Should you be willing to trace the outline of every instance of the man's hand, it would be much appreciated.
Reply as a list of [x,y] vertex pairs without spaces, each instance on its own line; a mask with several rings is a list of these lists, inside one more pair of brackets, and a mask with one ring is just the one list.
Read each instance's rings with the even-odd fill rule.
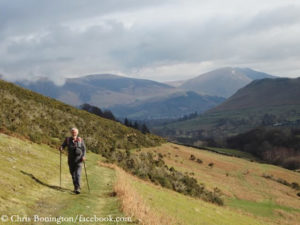
[[63,149],[61,145],[59,148],[59,151],[62,151]]
[[86,161],[86,159],[83,155],[82,160],[82,162]]

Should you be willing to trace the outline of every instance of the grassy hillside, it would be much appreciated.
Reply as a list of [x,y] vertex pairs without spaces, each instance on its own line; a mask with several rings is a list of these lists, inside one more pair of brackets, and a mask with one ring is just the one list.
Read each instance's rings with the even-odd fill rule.
[[[180,225],[221,225],[297,225],[300,214],[299,197],[295,194],[299,191],[274,180],[280,178],[290,183],[300,180],[300,174],[274,166],[252,162],[246,160],[181,146],[173,144],[165,144],[160,147],[143,148],[142,152],[152,152],[157,155],[161,154],[168,165],[192,176],[211,190],[218,188],[222,194],[225,201],[225,206],[219,206],[196,198],[192,198],[139,179],[114,166],[116,171],[102,166],[99,160],[103,162],[105,159],[94,153],[88,153],[86,163],[91,190],[89,194],[84,177],[82,177],[82,194],[78,196],[71,193],[73,187],[67,166],[66,155],[63,156],[62,188],[59,188],[59,151],[42,144],[35,144],[12,137],[0,133],[1,169],[0,179],[1,183],[0,198],[0,213],[7,215],[17,214],[22,215],[56,216],[73,217],[78,214],[89,216],[105,217],[110,215],[114,218],[118,217],[131,218],[134,224],[138,222],[149,225]],[[202,160],[201,164],[195,160],[190,160],[190,154]],[[266,178],[266,175],[272,175],[274,179]],[[100,224],[113,224],[109,222]],[[207,165],[214,162],[213,166]],[[67,225],[72,223],[61,223]],[[47,223],[51,225],[57,223]],[[41,222],[36,224],[45,224]]]
[[152,130],[156,133],[169,138],[172,140],[176,140],[182,143],[197,145],[197,141],[202,140],[213,139],[217,141],[223,140],[230,136],[236,135],[261,126],[270,127],[276,126],[298,128],[300,127],[300,98],[300,78],[296,79],[281,78],[277,79],[266,79],[254,81],[250,84],[243,88],[223,103],[215,108],[195,118],[189,120],[173,122],[164,126],[156,127]]
[[218,197],[217,193],[208,191],[196,182],[196,180],[177,171],[169,171],[162,160],[154,161],[151,155],[140,154],[138,157],[130,154],[130,149],[158,145],[162,143],[163,139],[157,136],[149,134],[143,134],[137,130],[126,127],[116,122],[104,119],[90,113],[70,107],[54,100],[21,88],[9,83],[2,82],[2,99],[1,104],[3,105],[1,117],[1,126],[2,131],[14,135],[18,135],[29,139],[36,143],[43,143],[57,147],[69,132],[70,127],[77,126],[81,132],[80,135],[84,138],[88,149],[100,154],[105,157],[109,161],[115,163],[128,170],[132,173],[144,179],[148,179],[153,182],[158,183],[169,188],[188,195],[199,197],[217,204],[222,204],[222,200]]
[[293,79],[285,78],[280,78],[276,79],[269,79],[255,80],[245,87],[241,89],[222,104],[210,111],[214,112],[218,112],[238,110],[252,108],[257,108],[275,106],[300,105],[300,98],[299,100],[300,92],[300,78]]
[[217,206],[203,201],[185,196],[138,179],[119,169],[120,168],[115,168],[117,172],[117,181],[115,185],[115,189],[121,200],[124,211],[129,211],[141,221],[145,224],[150,225],[213,225],[262,225],[263,223],[252,216],[238,212],[229,208]]
[[58,146],[65,137],[69,135],[69,129],[74,126],[79,128],[80,134],[84,139],[89,149],[95,152],[100,152],[105,151],[113,147],[128,148],[143,146],[152,146],[160,143],[162,139],[154,135],[149,134],[145,135],[138,131],[124,126],[119,123],[108,120],[67,105],[55,100],[22,88],[8,82],[0,81],[0,106],[1,110],[0,121],[0,129],[4,132],[18,134],[35,142],[48,144],[54,146]]
[[[1,186],[0,193],[0,215],[16,215],[32,217],[33,215],[53,217],[76,217],[77,214],[91,217],[95,215],[98,217],[106,217],[110,214],[113,218],[120,217],[126,217],[120,210],[120,202],[113,194],[113,185],[116,179],[115,172],[110,169],[98,166],[99,155],[92,153],[88,153],[86,162],[91,192],[88,192],[84,176],[82,178],[82,195],[76,195],[72,193],[73,187],[67,164],[67,158],[64,154],[62,160],[62,188],[59,187],[59,151],[42,144],[35,144],[2,134],[0,134],[0,152],[1,168],[0,181]],[[37,222],[35,223],[18,223],[21,224],[34,224],[41,225],[46,222]],[[0,224],[18,224],[8,222]],[[46,224],[53,225],[58,223],[54,222]],[[74,222],[66,223],[61,224],[75,224]],[[100,224],[91,222],[87,224]],[[110,222],[102,224],[113,224]],[[128,224],[126,223],[117,223],[120,224]]]
[[[175,217],[182,224],[279,224],[294,225],[299,224],[300,212],[300,197],[296,195],[300,191],[283,184],[285,182],[277,182],[284,180],[289,183],[297,182],[300,183],[300,174],[296,172],[290,171],[276,166],[252,162],[245,159],[221,155],[213,152],[191,148],[173,144],[165,144],[159,147],[148,148],[142,150],[152,152],[157,155],[161,154],[167,165],[192,176],[197,179],[200,183],[204,183],[208,189],[212,190],[218,188],[222,194],[225,201],[225,206],[221,207],[180,195],[132,178],[132,184],[143,197],[145,202],[156,210]],[[268,179],[266,175],[269,175],[277,179]],[[191,155],[194,155],[195,159],[191,161]]]

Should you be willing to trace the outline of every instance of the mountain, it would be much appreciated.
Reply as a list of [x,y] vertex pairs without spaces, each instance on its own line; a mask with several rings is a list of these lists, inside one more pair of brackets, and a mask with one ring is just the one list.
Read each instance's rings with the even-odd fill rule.
[[102,74],[90,75],[77,78],[66,79],[64,85],[59,86],[46,78],[42,78],[36,81],[16,81],[18,85],[64,102],[74,106],[78,106],[87,103],[105,109],[109,109],[118,117],[126,117],[137,120],[152,119],[171,119],[181,117],[195,112],[201,113],[218,105],[240,88],[246,85],[256,79],[261,79],[266,77],[273,78],[273,76],[249,69],[233,68],[222,68],[202,75],[188,81],[172,82],[167,84],[149,80],[125,77],[109,74]]
[[287,105],[300,105],[300,78],[295,79],[281,78],[277,79],[268,79],[256,80],[251,83],[238,91],[231,97],[222,104],[211,110],[211,112],[219,112],[233,110],[240,110],[250,108],[259,108],[271,106],[279,106],[283,107]]
[[194,92],[190,91],[185,92],[181,91],[163,97],[159,97],[143,101],[139,101],[132,104],[124,105],[120,105],[110,108],[115,113],[117,117],[126,117],[132,119],[141,119],[139,120],[148,119],[146,120],[155,119],[165,119],[178,118],[190,114],[194,112],[201,113],[219,104],[225,100],[225,99],[221,97],[209,96],[200,95]]
[[197,92],[203,94],[215,96],[219,96],[227,98],[234,94],[237,90],[245,86],[254,80],[266,78],[275,78],[274,76],[261,72],[255,71],[251,69],[247,68],[241,68],[225,67],[227,68],[222,68],[203,74],[191,79],[186,81],[182,84],[179,87],[185,90],[189,90]]
[[176,81],[171,81],[163,82],[166,84],[173,87],[178,87],[184,83],[186,81],[184,80],[174,80]]
[[56,100],[41,95],[13,84],[0,80],[0,89],[1,93],[0,98],[0,130],[3,132],[16,134],[29,139],[35,142],[48,144],[54,146],[58,146],[63,139],[68,135],[70,127],[78,127],[82,136],[86,137],[86,143],[92,151],[99,153],[108,150],[117,144],[119,148],[127,148],[132,147],[157,145],[162,139],[154,135],[149,134],[145,135],[137,130],[129,128],[117,122],[111,121],[70,106]]
[[195,112],[199,113],[211,108],[222,102],[224,98],[200,95],[194,92],[186,91],[159,82],[148,80],[123,77],[109,74],[103,74],[101,75],[91,75],[79,78],[67,79],[63,86],[58,86],[48,79],[43,78],[34,82],[24,81],[20,81],[16,82],[18,85],[50,97],[55,98],[66,103],[74,106],[78,106],[87,103],[105,109],[109,109],[118,117],[144,120],[145,119],[177,118]]
[[173,122],[166,125],[153,128],[153,132],[168,138],[171,140],[175,140],[181,143],[189,144],[202,145],[212,140],[215,142],[209,144],[216,144],[215,140],[222,145],[222,141],[228,137],[240,134],[261,126],[270,127],[281,127],[300,128],[300,78],[293,79],[285,78],[278,78],[276,79],[269,79],[255,80],[243,88],[238,91],[234,95],[218,106],[195,118],[184,121]]
[[99,75],[90,75],[78,78],[67,79],[63,86],[58,86],[48,79],[41,79],[34,82],[24,81],[18,81],[17,84],[28,89],[38,92],[44,95],[58,99],[68,104],[76,106],[87,103],[103,108],[108,108],[117,104],[128,104],[136,101],[145,99],[174,92],[176,89],[165,84],[149,80],[130,78],[108,74],[101,74]]

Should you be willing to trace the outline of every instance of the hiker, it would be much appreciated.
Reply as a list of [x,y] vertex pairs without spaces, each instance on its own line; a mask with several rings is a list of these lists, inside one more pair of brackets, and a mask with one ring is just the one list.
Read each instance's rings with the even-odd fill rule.
[[68,163],[74,186],[74,191],[76,194],[80,194],[80,179],[82,167],[82,162],[85,161],[86,149],[83,139],[78,136],[78,129],[76,128],[72,128],[71,131],[71,137],[67,137],[59,148],[61,152],[67,145],[68,149]]

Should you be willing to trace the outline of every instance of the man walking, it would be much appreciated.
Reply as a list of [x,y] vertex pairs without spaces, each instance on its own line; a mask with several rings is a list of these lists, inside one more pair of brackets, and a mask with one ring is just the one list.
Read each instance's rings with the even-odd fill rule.
[[68,163],[74,186],[74,191],[76,194],[80,194],[80,181],[82,166],[82,162],[85,161],[86,149],[83,139],[78,136],[78,129],[76,128],[72,128],[71,131],[71,137],[67,137],[59,148],[60,152],[61,151],[66,147],[68,147]]

